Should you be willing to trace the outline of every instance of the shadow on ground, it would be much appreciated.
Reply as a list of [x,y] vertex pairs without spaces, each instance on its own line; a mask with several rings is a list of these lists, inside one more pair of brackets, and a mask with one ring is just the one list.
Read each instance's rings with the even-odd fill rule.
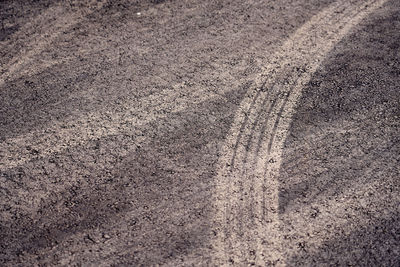
[[[291,212],[299,212],[302,208],[322,204],[318,201],[338,201],[353,188],[373,188],[365,191],[369,194],[359,199],[358,207],[351,207],[352,211],[342,211],[350,217],[369,218],[362,221],[366,224],[360,226],[349,234],[339,233],[334,237],[328,239],[315,251],[303,251],[299,248],[289,261],[289,265],[318,265],[322,264],[337,265],[379,265],[394,266],[399,264],[399,202],[400,184],[398,179],[400,175],[400,93],[399,89],[400,79],[400,5],[398,1],[389,1],[384,8],[363,22],[355,33],[343,40],[332,52],[324,63],[323,68],[316,73],[304,91],[292,123],[289,136],[286,141],[281,170],[279,204],[281,216],[289,217]],[[385,203],[373,201],[384,195],[394,195],[392,202]],[[364,200],[373,203],[367,207],[361,207]],[[311,216],[318,218],[318,209]],[[310,224],[319,222],[310,220]]]

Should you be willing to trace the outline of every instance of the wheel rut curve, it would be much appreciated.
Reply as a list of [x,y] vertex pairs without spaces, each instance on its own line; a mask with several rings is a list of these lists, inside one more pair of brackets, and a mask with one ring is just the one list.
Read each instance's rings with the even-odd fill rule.
[[255,86],[248,90],[236,113],[229,133],[221,150],[216,187],[216,200],[215,205],[217,210],[214,221],[218,233],[213,245],[215,249],[214,262],[220,266],[234,263],[263,265],[284,265],[282,238],[278,208],[278,198],[279,188],[278,179],[283,147],[297,103],[302,93],[302,88],[310,81],[311,77],[331,50],[366,16],[384,4],[388,0],[357,1],[336,1],[309,20],[290,37],[272,57],[260,76],[255,80]]

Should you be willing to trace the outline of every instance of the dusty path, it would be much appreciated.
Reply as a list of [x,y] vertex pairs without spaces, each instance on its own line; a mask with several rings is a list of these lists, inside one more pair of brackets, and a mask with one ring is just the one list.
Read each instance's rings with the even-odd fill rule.
[[400,33],[399,2],[391,0],[346,1],[336,0],[290,1],[137,1],[34,1],[30,2],[4,1],[0,4],[2,27],[0,34],[0,249],[0,265],[156,265],[181,266],[249,265],[314,265],[329,264],[396,265],[400,257],[399,216],[399,91]]

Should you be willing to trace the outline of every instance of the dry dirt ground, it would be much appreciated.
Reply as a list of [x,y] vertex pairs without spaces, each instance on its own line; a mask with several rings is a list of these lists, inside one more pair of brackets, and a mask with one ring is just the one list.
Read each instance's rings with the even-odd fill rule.
[[6,1],[0,3],[0,266],[155,266],[344,266],[400,266],[400,0],[207,0],[33,1]]

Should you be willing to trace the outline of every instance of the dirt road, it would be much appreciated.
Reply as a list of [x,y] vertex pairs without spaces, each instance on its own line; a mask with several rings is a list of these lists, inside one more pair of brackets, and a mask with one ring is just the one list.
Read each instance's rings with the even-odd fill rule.
[[400,2],[395,0],[207,1],[156,1],[152,0],[120,1],[89,1],[4,1],[0,3],[0,102],[0,264],[7,266],[57,265],[146,266],[158,265],[177,266],[274,266],[325,265],[396,266],[400,263]]

